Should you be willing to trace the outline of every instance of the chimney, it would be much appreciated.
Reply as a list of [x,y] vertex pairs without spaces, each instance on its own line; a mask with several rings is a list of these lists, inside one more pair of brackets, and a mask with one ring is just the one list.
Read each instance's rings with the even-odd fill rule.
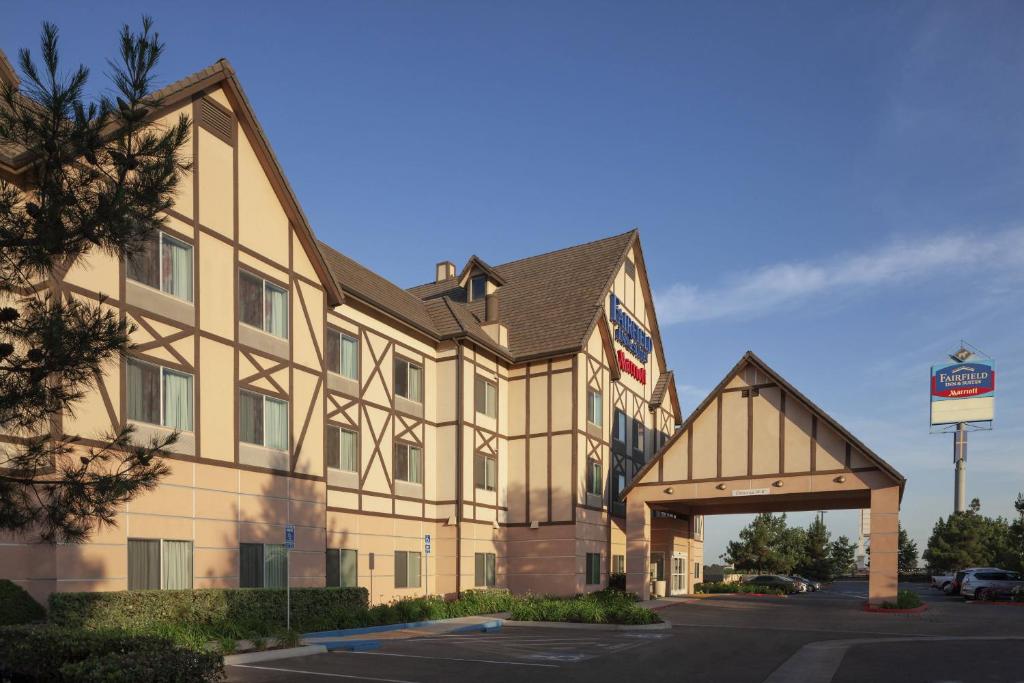
[[492,293],[485,296],[485,323],[496,323],[499,319],[499,303],[497,297],[497,295]]
[[439,283],[448,279],[455,277],[456,272],[454,263],[450,261],[443,261],[436,264],[435,271],[435,282]]

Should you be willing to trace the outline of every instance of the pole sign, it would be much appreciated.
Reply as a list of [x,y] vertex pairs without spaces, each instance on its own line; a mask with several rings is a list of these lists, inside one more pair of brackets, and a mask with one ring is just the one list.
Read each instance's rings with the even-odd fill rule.
[[295,544],[295,526],[290,524],[285,526],[285,534],[284,545],[286,549],[293,549]]
[[627,357],[623,350],[618,350],[617,357],[620,370],[629,375],[642,384],[646,384],[646,364],[653,349],[653,340],[634,319],[621,308],[620,301],[615,294],[610,294],[609,307],[609,319],[614,328],[614,335],[615,341],[624,347],[627,352],[639,361],[639,364]]
[[945,363],[931,366],[930,396],[931,406],[931,425],[953,424],[963,422],[990,421],[994,418],[995,376],[994,361],[987,359],[973,359],[959,363]]
[[424,551],[426,555],[431,555],[431,534],[424,534]]

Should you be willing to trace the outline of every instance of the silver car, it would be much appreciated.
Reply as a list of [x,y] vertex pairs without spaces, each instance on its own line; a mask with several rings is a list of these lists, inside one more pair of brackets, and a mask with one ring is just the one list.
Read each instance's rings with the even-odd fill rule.
[[1024,588],[1024,578],[1018,573],[1005,570],[978,570],[967,574],[963,579],[960,589],[961,595],[968,599],[989,600],[1010,597],[1015,589]]

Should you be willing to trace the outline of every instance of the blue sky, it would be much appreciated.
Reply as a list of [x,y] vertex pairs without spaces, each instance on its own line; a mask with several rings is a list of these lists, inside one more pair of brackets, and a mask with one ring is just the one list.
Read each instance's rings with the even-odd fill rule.
[[[640,227],[670,362],[679,373],[684,409],[691,409],[748,348],[753,350],[909,477],[903,521],[922,548],[933,523],[952,506],[951,437],[928,434],[927,369],[965,338],[998,360],[999,392],[995,430],[970,437],[968,495],[981,497],[984,512],[1007,515],[1024,483],[1022,364],[1024,360],[1024,125],[1024,4],[1009,2],[789,3],[417,2],[185,2],[151,7],[168,51],[160,73],[166,83],[227,56],[234,66],[320,238],[406,287],[430,279],[436,260],[463,262],[473,253],[496,263]],[[145,3],[36,2],[5,6],[0,48],[35,47],[41,20],[57,21],[68,61],[92,65],[97,88],[121,22],[135,22]],[[709,518],[706,558],[715,558],[746,519]],[[856,536],[855,513],[834,511],[826,519],[836,532]]]

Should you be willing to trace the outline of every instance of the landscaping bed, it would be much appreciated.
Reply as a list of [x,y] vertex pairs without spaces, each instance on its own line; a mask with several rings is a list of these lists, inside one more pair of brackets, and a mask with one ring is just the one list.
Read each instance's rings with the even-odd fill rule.
[[705,582],[694,585],[694,592],[700,594],[741,594],[780,596],[785,596],[795,592],[776,586],[770,586],[736,582]]

